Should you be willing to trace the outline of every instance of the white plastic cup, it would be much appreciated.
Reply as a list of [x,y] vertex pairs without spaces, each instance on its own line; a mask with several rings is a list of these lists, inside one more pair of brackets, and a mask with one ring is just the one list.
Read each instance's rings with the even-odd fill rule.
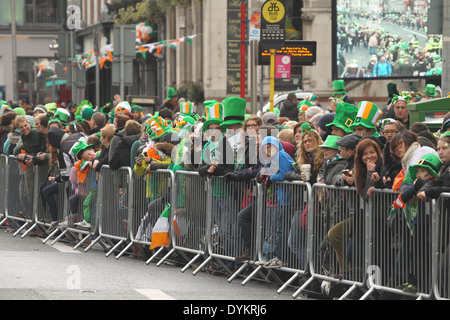
[[309,181],[311,177],[311,165],[309,164],[305,164],[301,166],[302,173],[305,175],[306,179],[306,181]]

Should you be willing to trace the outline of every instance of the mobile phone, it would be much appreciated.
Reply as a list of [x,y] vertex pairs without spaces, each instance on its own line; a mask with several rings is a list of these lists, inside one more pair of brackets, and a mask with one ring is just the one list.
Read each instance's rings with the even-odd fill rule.
[[144,158],[143,154],[139,154],[137,158],[143,160]]
[[347,170],[343,170],[342,173],[343,174],[346,176],[351,177],[351,175],[349,171]]

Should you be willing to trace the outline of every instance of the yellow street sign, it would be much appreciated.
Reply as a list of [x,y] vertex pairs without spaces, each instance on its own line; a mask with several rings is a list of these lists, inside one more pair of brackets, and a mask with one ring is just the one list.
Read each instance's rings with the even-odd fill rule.
[[285,6],[282,2],[277,0],[272,0],[274,1],[268,1],[262,5],[262,14],[265,20],[270,23],[275,23],[275,24],[280,22],[285,18],[286,14],[286,10]]

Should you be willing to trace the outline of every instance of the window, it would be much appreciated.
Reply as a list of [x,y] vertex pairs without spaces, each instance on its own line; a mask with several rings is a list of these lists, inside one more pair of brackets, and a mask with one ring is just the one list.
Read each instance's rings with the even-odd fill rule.
[[58,0],[25,0],[24,10],[25,16],[25,24],[59,24],[61,20],[59,7]]

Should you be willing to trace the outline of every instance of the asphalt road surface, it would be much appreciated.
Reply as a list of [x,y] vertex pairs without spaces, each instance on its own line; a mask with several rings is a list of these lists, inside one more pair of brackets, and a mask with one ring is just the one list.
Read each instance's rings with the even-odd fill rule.
[[263,302],[291,301],[295,302],[303,297],[291,298],[295,288],[289,288],[278,294],[279,284],[251,280],[242,286],[243,278],[237,278],[228,283],[226,276],[215,276],[207,272],[200,272],[194,276],[192,268],[181,273],[181,267],[164,263],[158,267],[154,262],[147,265],[144,261],[132,259],[127,255],[117,259],[111,254],[108,258],[101,248],[94,247],[86,253],[82,247],[73,251],[73,245],[60,242],[51,245],[50,241],[44,244],[41,239],[28,236],[22,239],[19,234],[15,237],[4,229],[0,229],[0,300],[163,300],[167,301],[180,300],[185,302],[207,300],[230,301],[249,300]]

